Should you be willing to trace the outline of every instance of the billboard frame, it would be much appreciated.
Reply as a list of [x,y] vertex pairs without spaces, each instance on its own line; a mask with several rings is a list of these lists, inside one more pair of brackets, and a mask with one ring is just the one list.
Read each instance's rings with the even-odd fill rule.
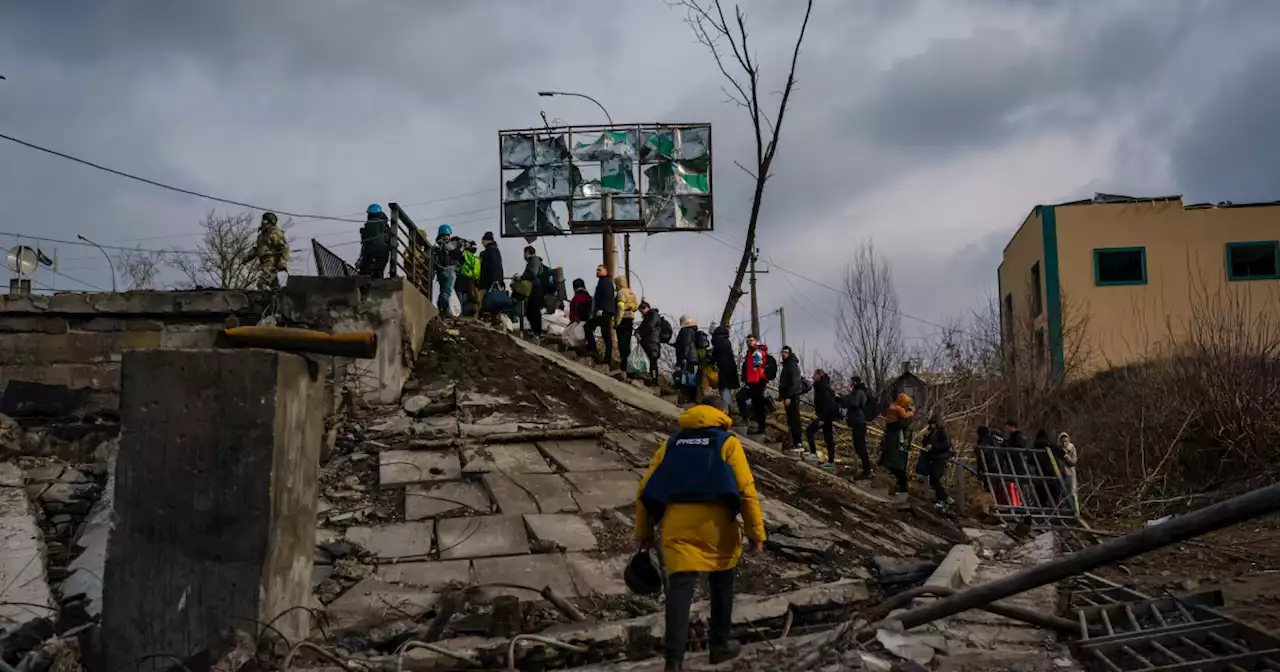
[[[500,211],[499,238],[525,238],[547,236],[598,235],[604,233],[630,233],[711,232],[715,231],[714,160],[712,123],[708,122],[647,122],[639,123],[586,124],[500,129],[498,147]],[[609,131],[634,131],[638,139],[644,137],[642,133],[686,129],[706,129],[707,191],[702,194],[669,194],[669,196],[698,196],[706,199],[707,226],[703,228],[665,228],[649,230],[654,218],[646,215],[645,200],[654,196],[645,192],[642,166],[659,164],[656,162],[642,162],[636,158],[636,192],[616,194],[603,193],[599,196],[577,197],[573,193],[577,185],[570,185],[570,196],[563,198],[524,200],[508,200],[506,171],[515,169],[505,166],[503,154],[503,139],[510,136],[531,135],[535,138],[563,137],[569,150],[572,154],[574,137],[587,135],[596,138]],[[568,216],[558,232],[508,233],[507,207],[513,203],[565,203]],[[610,215],[613,198],[637,199],[639,219],[613,219]],[[592,201],[600,200],[602,209],[600,219],[577,219],[574,215],[574,202]],[[575,159],[571,157],[567,163],[572,166],[599,165],[599,161]]]

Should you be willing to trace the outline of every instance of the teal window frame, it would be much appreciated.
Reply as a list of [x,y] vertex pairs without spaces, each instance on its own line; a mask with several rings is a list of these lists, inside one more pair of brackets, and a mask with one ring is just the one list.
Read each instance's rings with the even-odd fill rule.
[[[1228,242],[1225,249],[1225,262],[1228,282],[1241,282],[1263,280],[1273,280],[1280,279],[1280,241],[1270,240],[1272,241],[1250,241]],[[1276,273],[1267,275],[1245,276],[1236,276],[1233,270],[1233,264],[1232,253],[1235,248],[1249,246],[1260,246],[1267,245],[1271,246],[1275,261]]]
[[[1148,273],[1146,251],[1144,246],[1094,248],[1093,255],[1095,285],[1100,287],[1109,286],[1131,286],[1148,284]],[[1108,281],[1103,281],[1100,276],[1100,255],[1107,253],[1117,253],[1120,252],[1140,252],[1142,265],[1142,280]]]

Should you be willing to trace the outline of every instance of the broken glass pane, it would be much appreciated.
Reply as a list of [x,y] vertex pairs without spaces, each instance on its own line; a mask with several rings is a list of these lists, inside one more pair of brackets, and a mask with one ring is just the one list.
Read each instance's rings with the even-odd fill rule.
[[585,142],[574,141],[573,158],[580,161],[605,161],[613,159],[634,159],[638,158],[636,130],[612,130],[603,132],[593,141]]
[[711,199],[707,196],[693,196],[687,195],[645,197],[646,230],[674,230],[681,229],[704,230],[710,229]]
[[639,204],[639,198],[635,197],[613,197],[611,207],[613,221],[636,221],[640,220]]
[[503,236],[515,236],[535,234],[563,234],[558,217],[555,212],[550,209],[551,202],[524,201],[505,204],[503,208],[504,221],[503,226]]
[[612,159],[602,161],[600,165],[601,174],[600,186],[603,191],[609,193],[620,193],[633,194],[637,193],[637,186],[632,161],[628,159]]
[[564,135],[536,137],[529,134],[502,135],[501,142],[502,163],[504,168],[527,168],[535,166],[543,166],[566,163],[570,158]]
[[546,166],[537,166],[525,169],[515,178],[506,182],[506,201],[539,200],[563,200],[569,198],[572,190],[571,185],[581,179],[580,173],[576,167],[566,164]]
[[641,161],[648,163],[663,160],[676,160],[689,161],[704,160],[709,154],[710,128],[704,126],[679,129],[665,129],[647,134],[640,148]]
[[656,194],[705,194],[710,192],[709,176],[704,173],[695,172],[680,164],[668,161],[663,161],[646,169],[644,173],[649,182],[647,193]]
[[603,208],[601,199],[590,199],[586,200],[575,200],[572,204],[574,221],[600,221],[602,218]]

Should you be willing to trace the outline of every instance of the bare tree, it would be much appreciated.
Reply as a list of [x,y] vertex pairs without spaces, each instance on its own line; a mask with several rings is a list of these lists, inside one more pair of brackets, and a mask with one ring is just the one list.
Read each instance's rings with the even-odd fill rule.
[[877,391],[882,390],[895,373],[905,354],[898,297],[894,288],[891,270],[886,259],[879,255],[870,241],[862,241],[854,251],[851,262],[846,265],[843,289],[836,318],[837,351],[841,358],[853,366],[856,373]]
[[230,289],[243,289],[250,286],[258,273],[258,264],[244,261],[246,257],[253,248],[256,240],[255,217],[250,213],[226,215],[211,210],[199,224],[204,232],[195,254],[174,252],[172,264],[186,276],[187,282],[181,284],[191,288],[207,287]]
[[144,251],[140,249],[134,250],[123,250],[117,254],[116,261],[120,274],[129,281],[129,290],[150,290],[155,289],[155,281],[165,261],[165,254],[157,251]]
[[729,84],[721,88],[731,101],[745,109],[752,121],[755,144],[754,170],[734,161],[736,165],[755,180],[755,184],[745,243],[732,285],[720,321],[721,325],[731,323],[736,306],[745,293],[742,288],[746,271],[755,246],[757,224],[765,188],[776,153],[785,112],[796,83],[796,65],[813,5],[813,0],[806,1],[806,9],[794,46],[789,68],[776,111],[771,116],[761,99],[760,62],[749,44],[746,17],[740,6],[735,4],[732,24],[726,16],[720,0],[671,0],[671,5],[685,8],[688,22],[697,38],[711,53],[720,71]]

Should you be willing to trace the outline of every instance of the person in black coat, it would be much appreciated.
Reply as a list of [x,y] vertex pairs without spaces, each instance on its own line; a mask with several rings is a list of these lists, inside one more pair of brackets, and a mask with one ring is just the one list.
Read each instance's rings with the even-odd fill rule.
[[699,361],[697,345],[697,336],[698,328],[694,319],[687,315],[680,317],[680,329],[676,337],[674,346],[676,359],[674,373],[677,389],[682,401],[689,402],[696,400],[699,375]]
[[392,246],[392,235],[387,216],[379,204],[371,204],[367,210],[367,219],[361,230],[361,247],[357,263],[357,273],[376,279],[383,278],[388,264]]
[[523,253],[527,265],[519,278],[530,283],[530,294],[524,298],[525,305],[524,316],[528,319],[530,330],[535,337],[541,337],[543,331],[542,324],[542,315],[545,294],[542,282],[542,277],[544,273],[544,265],[533,246],[526,246]]
[[607,366],[612,367],[613,351],[613,341],[611,337],[613,330],[613,319],[617,311],[615,288],[607,268],[601,264],[596,270],[597,282],[593,298],[593,309],[592,316],[586,326],[586,334],[588,350],[593,357],[597,357],[595,332],[598,328],[604,341],[604,357],[603,361]]
[[642,350],[646,355],[649,361],[649,370],[651,378],[656,381],[658,377],[658,363],[661,345],[660,336],[660,313],[646,301],[641,301],[638,309],[642,317],[639,325],[635,331],[635,336]]
[[868,410],[871,406],[872,397],[866,385],[859,376],[854,376],[852,380],[852,387],[848,395],[843,398],[843,402],[847,408],[846,420],[851,429],[854,450],[861,463],[862,470],[855,480],[870,480],[874,473],[871,464],[867,443],[867,431],[868,425],[874,418],[867,418]]
[[484,248],[480,254],[480,266],[479,289],[481,296],[493,289],[496,284],[499,289],[505,288],[505,277],[501,252],[497,245],[492,232],[486,232],[483,236],[481,241]]
[[813,376],[813,401],[817,418],[810,422],[806,430],[809,452],[813,459],[818,459],[815,441],[816,432],[821,428],[827,451],[827,460],[820,465],[833,470],[835,466],[835,446],[833,434],[833,422],[839,419],[841,409],[829,378],[822,369],[815,369]]
[[784,405],[789,434],[792,442],[792,452],[803,453],[800,411],[800,397],[804,393],[803,382],[798,360],[792,349],[788,346],[784,346],[781,351],[782,357],[782,370],[778,379],[778,395]]
[[738,368],[738,361],[733,350],[729,329],[723,325],[713,329],[711,340],[712,350],[710,356],[710,362],[716,368],[718,377],[717,388],[725,402],[732,408],[734,392],[741,386]]
[[[935,506],[942,508],[950,507],[955,503],[945,489],[942,480],[945,474],[947,465],[952,454],[952,447],[944,420],[940,412],[935,412],[929,419],[925,434],[922,438],[922,444],[927,451],[917,458],[927,462],[926,471],[929,483],[935,494]],[[921,470],[918,466],[917,471]]]

